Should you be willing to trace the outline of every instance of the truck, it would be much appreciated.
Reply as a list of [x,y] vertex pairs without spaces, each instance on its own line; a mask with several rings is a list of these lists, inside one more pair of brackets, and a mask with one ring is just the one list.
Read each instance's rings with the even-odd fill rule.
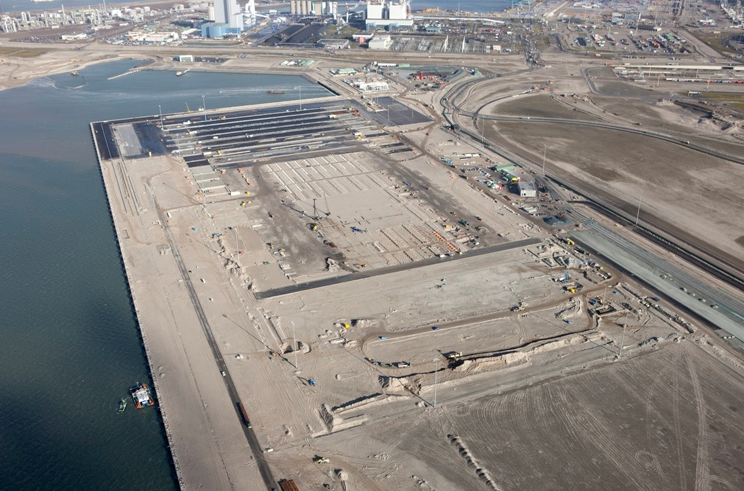
[[252,425],[249,419],[248,414],[242,402],[238,402],[238,405],[243,421],[247,428],[252,428]]

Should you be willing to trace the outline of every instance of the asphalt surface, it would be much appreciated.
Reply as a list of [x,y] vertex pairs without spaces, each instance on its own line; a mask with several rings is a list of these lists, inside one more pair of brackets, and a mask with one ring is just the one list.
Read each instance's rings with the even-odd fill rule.
[[[583,221],[588,231],[574,232],[570,234],[576,239],[601,253],[613,262],[618,264],[649,284],[662,290],[664,294],[682,304],[689,310],[716,326],[744,341],[744,302],[724,291],[714,288],[653,253],[647,251],[638,245],[608,229],[587,216]],[[578,213],[572,212],[575,218]]]

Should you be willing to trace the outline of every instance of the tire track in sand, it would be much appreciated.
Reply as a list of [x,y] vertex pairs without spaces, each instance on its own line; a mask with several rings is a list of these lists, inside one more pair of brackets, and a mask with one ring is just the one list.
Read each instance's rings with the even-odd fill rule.
[[694,365],[691,361],[687,351],[687,344],[684,347],[684,359],[691,376],[691,380],[695,394],[698,416],[698,442],[695,477],[695,491],[710,491],[711,487],[707,437],[706,416],[706,408],[699,379]]
[[684,351],[680,350],[675,362],[676,368],[674,371],[673,384],[673,415],[675,431],[677,456],[679,467],[680,489],[687,489],[686,476],[686,470],[684,460],[684,453],[682,443],[682,430],[680,420],[680,414],[679,401],[680,397],[679,386],[679,373],[682,368],[680,364],[684,355]]

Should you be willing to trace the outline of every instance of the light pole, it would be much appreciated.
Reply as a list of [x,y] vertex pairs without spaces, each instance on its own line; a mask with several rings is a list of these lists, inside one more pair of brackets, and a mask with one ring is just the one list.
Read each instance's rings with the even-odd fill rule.
[[234,231],[235,231],[236,245],[236,252],[238,268],[240,269],[241,267],[240,260],[240,256],[239,241],[237,227],[233,227]]
[[293,350],[295,357],[295,367],[298,371],[299,370],[298,366],[297,351],[296,330],[295,324],[293,320],[292,322],[293,332]]
[[204,121],[208,120],[207,119],[206,110],[205,100],[205,96],[203,95],[202,95],[202,109],[204,112]]
[[640,193],[639,194],[639,200],[638,205],[637,214],[635,222],[635,225],[638,226],[639,217],[640,213],[641,205],[642,192]]
[[623,349],[624,341],[624,337],[626,326],[624,323],[622,329],[622,333],[621,340],[619,350],[618,359],[621,358]]
[[544,153],[543,157],[542,170],[543,177],[545,180],[545,169],[546,151],[547,146],[548,145],[544,144]]
[[163,130],[163,119],[161,105],[158,105],[159,109],[160,120],[161,126],[161,130]]
[[302,87],[300,86],[298,86],[299,94],[299,109],[301,112],[302,108]]
[[435,358],[434,361],[435,366],[434,377],[435,378],[434,385],[434,396],[433,407],[436,408],[437,402],[437,388],[438,366],[438,358]]

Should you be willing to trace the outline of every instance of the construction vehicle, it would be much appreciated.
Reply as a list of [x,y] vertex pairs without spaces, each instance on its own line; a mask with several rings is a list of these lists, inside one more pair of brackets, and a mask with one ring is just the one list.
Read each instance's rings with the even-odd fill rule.
[[325,464],[330,463],[330,460],[328,458],[324,457],[316,457],[315,462],[315,463],[320,464]]
[[512,307],[511,310],[514,311],[522,311],[525,309],[525,305],[521,302],[517,305]]
[[316,223],[309,223],[308,226],[311,231],[317,231],[318,229],[318,224]]

